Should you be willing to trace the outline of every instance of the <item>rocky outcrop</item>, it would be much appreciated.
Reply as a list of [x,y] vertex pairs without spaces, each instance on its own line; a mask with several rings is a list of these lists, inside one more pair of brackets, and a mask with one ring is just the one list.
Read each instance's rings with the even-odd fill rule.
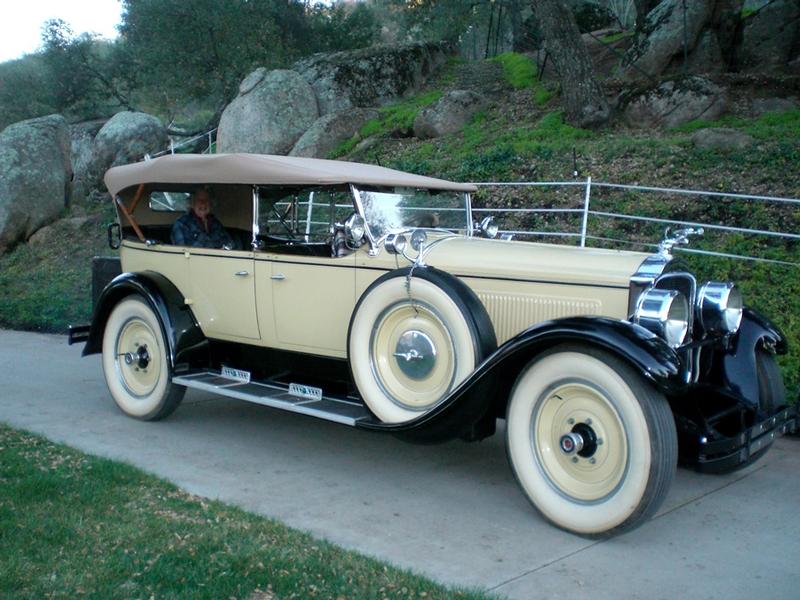
[[644,128],[651,128],[655,127],[672,128],[693,120],[700,119],[715,120],[725,112],[728,103],[726,90],[702,77],[693,76],[680,80],[668,81],[649,91],[629,98],[623,98],[621,104],[624,121],[631,127]]
[[95,120],[70,125],[71,164],[73,173],[72,198],[78,200],[86,197],[97,183],[93,178],[91,174],[94,144],[95,137],[106,122],[105,120]]
[[432,138],[460,131],[473,115],[485,106],[486,100],[483,96],[475,92],[466,90],[454,90],[449,92],[433,104],[421,110],[414,120],[413,125],[414,135],[420,139]]
[[713,30],[709,29],[702,33],[697,43],[692,52],[688,55],[688,59],[686,65],[686,71],[695,74],[717,74],[721,73],[725,70],[726,65],[718,38],[717,33]]
[[164,149],[168,146],[169,140],[166,129],[159,119],[147,113],[124,111],[116,114],[103,125],[94,139],[90,166],[87,170],[85,185],[87,190],[103,189],[102,178],[106,170],[112,167],[141,161],[145,154],[153,153]]
[[397,46],[387,46],[353,51],[314,55],[297,63],[292,67],[312,86],[317,99],[321,116],[355,107],[372,107],[385,104],[416,91],[429,75],[446,60],[450,48],[444,44],[417,43]]
[[45,245],[57,243],[59,239],[64,239],[65,235],[71,237],[75,235],[85,226],[92,221],[92,217],[83,216],[81,217],[72,217],[59,220],[40,229],[28,239],[28,244],[41,245]]
[[72,174],[70,162],[70,138],[68,125],[63,117],[58,114],[12,124],[0,133],[0,252],[29,237],[39,229],[57,219],[69,201],[70,178]]
[[695,147],[702,150],[709,150],[725,152],[733,150],[743,150],[752,145],[754,141],[753,137],[743,132],[734,129],[726,128],[706,128],[696,131],[692,136],[692,141]]
[[737,63],[742,70],[762,73],[783,71],[792,57],[792,51],[800,29],[800,4],[795,0],[747,0],[742,11],[746,22],[742,32],[742,41],[737,53]]
[[757,98],[752,101],[752,105],[751,112],[753,116],[760,116],[766,113],[777,112],[784,112],[794,110],[800,108],[800,104],[796,98],[785,98],[769,97],[767,98]]
[[368,121],[379,117],[379,112],[374,109],[353,109],[348,111],[328,114],[321,117],[304,133],[294,146],[289,155],[294,156],[318,158],[325,158],[342,142],[350,139],[359,132],[362,126]]
[[218,151],[226,153],[241,152],[272,154],[287,154],[303,134],[320,116],[312,88],[297,72],[286,70],[267,71],[263,68],[255,71],[245,78],[240,86],[240,94],[225,108],[218,126],[217,139]]
[[[695,47],[701,34],[711,18],[714,2],[710,0],[693,0],[689,2],[682,0],[664,0],[647,15],[643,33],[629,50],[625,59],[625,77],[639,79],[642,75],[642,71],[652,77],[662,74],[674,58],[683,52],[685,38],[690,51]],[[684,33],[684,23],[686,23],[686,30]],[[684,16],[684,5],[687,9]]]

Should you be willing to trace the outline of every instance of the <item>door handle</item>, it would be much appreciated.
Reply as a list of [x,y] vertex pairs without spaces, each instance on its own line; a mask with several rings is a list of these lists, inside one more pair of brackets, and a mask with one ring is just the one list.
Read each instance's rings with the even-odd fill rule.
[[235,275],[240,277],[244,277],[249,275],[249,273],[247,270],[243,270],[235,273]]
[[285,275],[279,273],[279,274],[272,275],[271,278],[272,280],[281,281],[285,279]]

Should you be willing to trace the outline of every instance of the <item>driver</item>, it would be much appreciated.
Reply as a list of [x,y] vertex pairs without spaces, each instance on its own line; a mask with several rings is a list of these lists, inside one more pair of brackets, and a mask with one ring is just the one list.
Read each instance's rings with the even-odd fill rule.
[[190,206],[188,212],[179,218],[173,225],[171,233],[171,240],[174,245],[197,247],[234,249],[235,245],[234,240],[221,223],[211,212],[211,198],[209,190],[205,188],[201,188],[192,193],[189,200]]

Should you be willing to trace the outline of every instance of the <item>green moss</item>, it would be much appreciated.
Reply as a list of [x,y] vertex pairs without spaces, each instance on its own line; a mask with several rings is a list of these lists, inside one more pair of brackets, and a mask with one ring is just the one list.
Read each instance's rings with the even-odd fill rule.
[[443,93],[437,89],[411,98],[379,110],[380,115],[378,119],[371,119],[364,124],[356,135],[352,138],[341,143],[328,155],[329,159],[340,157],[352,151],[361,140],[375,136],[387,136],[397,131],[408,132],[413,126],[413,122],[420,110],[432,104],[441,98]]
[[414,119],[421,109],[432,104],[441,98],[443,93],[437,90],[429,92],[415,97],[393,106],[387,107],[380,110],[381,116],[380,121],[372,121],[366,124],[363,132],[373,135],[381,131],[387,133],[397,129],[408,129],[412,127]]
[[512,52],[506,52],[488,60],[502,64],[505,80],[516,89],[531,89],[535,104],[540,107],[546,105],[555,94],[553,90],[540,82],[537,78],[538,68],[532,59],[525,55]]
[[790,110],[790,111],[766,113],[758,117],[752,118],[746,118],[726,116],[714,121],[704,120],[695,120],[673,129],[673,133],[691,133],[701,129],[712,127],[724,127],[738,129],[747,133],[758,139],[766,140],[787,139],[797,139],[800,135],[800,109]]
[[750,8],[742,8],[740,14],[740,18],[741,20],[745,20],[753,16],[759,12],[758,9]]
[[619,32],[619,33],[608,35],[600,38],[600,42],[607,44],[611,44],[626,38],[629,38],[635,35],[634,32]]
[[512,52],[506,52],[490,59],[490,61],[500,63],[503,68],[505,79],[516,89],[532,88],[536,83],[537,69],[536,64],[528,57],[524,55]]
[[534,89],[533,94],[533,98],[536,105],[540,107],[543,107],[549,103],[551,99],[555,96],[555,91],[549,87],[545,85],[539,85]]

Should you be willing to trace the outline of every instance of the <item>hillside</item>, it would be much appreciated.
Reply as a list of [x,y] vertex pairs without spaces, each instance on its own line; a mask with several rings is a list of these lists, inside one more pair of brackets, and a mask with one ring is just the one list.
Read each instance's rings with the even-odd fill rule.
[[[470,62],[452,61],[417,96],[380,110],[380,119],[369,121],[355,138],[341,145],[332,156],[461,181],[567,181],[592,176],[592,181],[800,198],[800,109],[752,115],[754,102],[797,87],[796,80],[730,79],[727,83],[735,97],[726,116],[714,122],[691,122],[673,130],[635,130],[620,124],[599,131],[579,130],[564,123],[552,81],[539,82],[532,61],[511,53],[494,60]],[[112,219],[111,207],[83,202],[72,207],[46,234],[0,258],[0,326],[62,333],[69,324],[89,320],[90,260],[95,253],[109,254],[105,245],[105,224]],[[592,196],[592,210],[792,232],[800,230],[795,207],[706,197],[701,198],[595,189]],[[700,278],[731,279],[741,284],[747,303],[773,317],[792,341],[792,353],[781,362],[795,398],[800,354],[793,345],[800,335],[800,282],[795,265],[685,255]],[[485,96],[489,102],[459,132],[424,141],[411,136],[411,124],[420,110],[453,89],[473,90]],[[475,197],[476,207],[582,207],[583,189],[506,187],[482,189]],[[800,263],[796,242],[737,234],[708,232],[702,239],[693,240],[692,248],[747,255],[790,263]],[[591,217],[588,229],[590,237],[639,242],[639,246],[593,239],[592,243],[643,250],[661,240],[664,224]],[[579,231],[579,217],[562,215],[528,216],[497,214],[502,230]],[[730,128],[750,135],[753,143],[742,149],[702,150],[692,142],[693,133],[708,126]]]

